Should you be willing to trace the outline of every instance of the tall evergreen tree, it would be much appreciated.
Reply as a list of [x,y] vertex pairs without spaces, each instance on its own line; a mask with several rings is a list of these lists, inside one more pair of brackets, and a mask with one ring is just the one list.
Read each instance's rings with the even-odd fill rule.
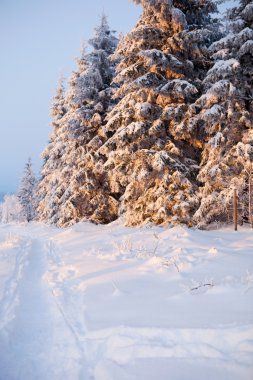
[[103,124],[105,116],[113,103],[112,98],[113,89],[110,85],[114,72],[115,63],[110,61],[110,56],[114,51],[117,44],[117,39],[114,35],[114,32],[109,28],[106,17],[102,15],[100,26],[95,29],[94,37],[89,42],[92,48],[91,52],[87,54],[84,47],[82,50],[81,57],[77,61],[78,66],[77,71],[73,73],[69,81],[69,87],[66,93],[65,100],[66,108],[67,112],[61,120],[60,125],[63,132],[66,143],[61,155],[62,166],[61,171],[61,175],[58,179],[58,186],[61,196],[58,203],[58,210],[53,222],[60,226],[65,226],[71,224],[91,215],[98,211],[99,199],[103,196],[103,192],[106,191],[103,187],[103,176],[100,172],[99,168],[100,164],[94,159],[94,154],[98,147],[103,144],[98,132],[99,127]]
[[249,175],[248,173],[250,165],[253,161],[253,135],[252,131],[253,111],[253,0],[241,0],[239,6],[235,7],[228,13],[229,25],[229,34],[211,46],[211,51],[216,62],[209,71],[204,81],[206,91],[196,102],[192,108],[191,127],[197,124],[201,125],[202,134],[201,138],[204,142],[200,172],[198,178],[203,184],[201,191],[201,204],[195,216],[195,222],[202,226],[214,221],[226,221],[229,207],[230,209],[234,186],[238,190],[240,201],[245,202],[244,196],[247,192]]
[[[201,88],[201,81],[210,65],[207,47],[210,43],[214,34],[210,13],[216,9],[210,0],[173,1],[161,0],[135,0],[143,5],[143,13],[134,30],[121,40],[114,56],[120,60],[114,82],[120,86],[115,95],[120,100],[107,117],[108,123],[101,129],[100,134],[103,138],[103,145],[98,149],[97,156],[101,158],[109,192],[103,199],[107,200],[109,196],[115,199],[112,207],[118,206],[120,214],[124,214],[129,225],[133,225],[151,221],[156,223],[181,222],[191,224],[191,218],[198,205],[197,188],[195,179],[200,157],[200,152],[194,134],[185,133],[182,128],[177,128],[191,104],[194,102]],[[108,209],[107,220],[113,215]]]
[[62,157],[68,143],[67,138],[62,125],[62,120],[66,112],[65,91],[62,77],[58,84],[58,85],[51,109],[52,125],[53,130],[48,145],[42,154],[44,161],[41,173],[41,178],[38,184],[37,192],[38,196],[38,205],[37,209],[38,219],[44,222],[48,222],[53,224],[57,222],[60,204],[60,201],[64,191],[62,184],[64,180],[62,171],[65,165]]
[[35,189],[36,181],[32,168],[32,163],[30,158],[29,158],[27,163],[26,163],[23,176],[20,183],[19,189],[17,195],[19,201],[22,207],[22,212],[25,219],[29,222],[34,219],[35,215],[35,200],[36,202],[35,193]]

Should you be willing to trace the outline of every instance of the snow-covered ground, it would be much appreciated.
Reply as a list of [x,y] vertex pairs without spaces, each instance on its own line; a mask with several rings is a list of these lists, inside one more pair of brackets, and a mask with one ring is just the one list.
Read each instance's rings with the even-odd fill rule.
[[64,231],[34,223],[29,225],[1,225],[0,230],[0,380],[157,380],[253,380],[253,232],[249,229],[241,229],[238,233],[228,229],[207,232],[178,227],[165,229],[158,227],[126,228],[114,223],[108,226],[96,226],[89,223],[82,223]]

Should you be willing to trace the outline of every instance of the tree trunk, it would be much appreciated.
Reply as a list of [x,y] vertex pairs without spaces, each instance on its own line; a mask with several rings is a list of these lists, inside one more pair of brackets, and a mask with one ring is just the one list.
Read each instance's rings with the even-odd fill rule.
[[234,193],[233,206],[234,222],[234,230],[237,231],[238,216],[237,201],[237,191],[238,190],[234,189]]
[[252,168],[250,168],[249,181],[249,195],[248,193],[249,199],[249,222],[252,229],[253,227],[253,223],[252,206]]

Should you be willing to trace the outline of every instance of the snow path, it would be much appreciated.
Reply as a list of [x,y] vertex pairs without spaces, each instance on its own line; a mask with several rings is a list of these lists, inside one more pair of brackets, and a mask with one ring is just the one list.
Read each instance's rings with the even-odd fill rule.
[[5,284],[3,293],[3,297],[0,308],[0,330],[15,316],[13,313],[18,300],[17,295],[17,283],[21,280],[27,255],[28,255],[28,251],[30,244],[29,239],[22,240],[19,236],[19,246],[16,253],[14,261],[14,267],[13,271],[8,279]]
[[[45,274],[48,267],[47,258],[50,253],[46,245],[39,240],[27,238],[24,245],[17,252],[16,264],[13,273],[6,284],[6,289],[1,309],[1,313],[0,350],[0,380],[33,380],[38,379],[59,380],[63,378],[70,379],[90,379],[88,367],[85,359],[83,346],[79,341],[74,330],[65,315],[52,291],[45,280]],[[55,366],[54,363],[61,363],[60,367]]]

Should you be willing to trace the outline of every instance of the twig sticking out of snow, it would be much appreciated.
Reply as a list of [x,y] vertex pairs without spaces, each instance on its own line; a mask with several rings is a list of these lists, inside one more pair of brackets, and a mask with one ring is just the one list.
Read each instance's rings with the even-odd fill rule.
[[245,281],[247,285],[247,287],[244,293],[247,293],[251,288],[252,290],[253,284],[253,273],[250,273],[247,269],[246,278],[245,276]]
[[179,272],[180,272],[178,263],[179,261],[179,257],[177,256],[175,256],[167,260],[165,260],[162,264],[162,266],[169,268],[169,267],[174,266],[179,274]]
[[160,240],[159,236],[155,233],[153,235],[156,240],[156,244],[155,244],[153,252],[152,252],[155,257],[156,255],[156,254],[160,241]]
[[115,283],[113,280],[111,282],[113,286],[114,290],[113,294],[114,296],[118,296],[122,295],[122,292],[119,288]]
[[201,284],[197,286],[190,289],[190,291],[194,291],[200,289],[200,288],[209,286],[210,287],[214,287],[214,284],[210,283],[203,283],[205,284]]

